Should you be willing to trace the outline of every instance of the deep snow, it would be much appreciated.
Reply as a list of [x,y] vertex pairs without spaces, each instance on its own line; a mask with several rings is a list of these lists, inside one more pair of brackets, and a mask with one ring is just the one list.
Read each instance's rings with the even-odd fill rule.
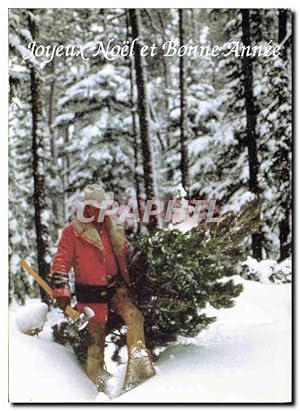
[[[291,400],[291,284],[265,284],[244,280],[236,275],[235,280],[244,283],[244,291],[237,300],[235,308],[219,310],[208,309],[209,313],[218,316],[218,321],[193,339],[181,338],[178,343],[168,347],[161,355],[156,365],[157,375],[133,390],[111,400],[103,394],[99,394],[77,363],[72,351],[51,341],[50,325],[54,320],[53,313],[48,315],[47,325],[39,337],[31,337],[21,333],[16,322],[22,308],[13,306],[11,312],[10,365],[10,402],[108,402],[287,402]],[[121,386],[125,368],[124,364],[117,368],[115,364],[109,363],[109,370],[116,375],[111,381],[111,393],[116,394]],[[39,304],[36,300],[28,304]]]

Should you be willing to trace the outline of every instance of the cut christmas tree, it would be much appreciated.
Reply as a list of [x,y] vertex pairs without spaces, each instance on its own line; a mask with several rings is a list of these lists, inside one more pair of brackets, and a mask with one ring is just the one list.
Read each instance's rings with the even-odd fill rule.
[[137,243],[136,251],[133,257],[130,269],[136,295],[137,302],[145,318],[145,324],[146,344],[148,348],[153,349],[158,346],[165,346],[170,342],[175,341],[179,335],[191,337],[195,336],[210,324],[215,321],[216,317],[209,317],[201,311],[209,304],[215,308],[228,308],[234,306],[234,300],[242,291],[241,284],[235,285],[231,279],[225,279],[237,273],[238,265],[246,256],[244,240],[259,228],[259,208],[257,202],[252,202],[244,207],[240,213],[228,212],[221,218],[219,222],[206,229],[200,224],[189,231],[185,233],[175,230],[159,230],[153,235],[141,238]]

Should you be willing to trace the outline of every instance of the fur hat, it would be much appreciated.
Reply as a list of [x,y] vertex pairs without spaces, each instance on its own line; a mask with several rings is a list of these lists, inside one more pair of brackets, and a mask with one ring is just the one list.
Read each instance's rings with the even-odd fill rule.
[[85,187],[84,192],[84,201],[90,201],[92,200],[96,202],[95,205],[92,203],[91,205],[96,206],[94,207],[101,208],[101,202],[107,199],[107,198],[106,194],[104,190],[100,185],[94,184],[90,184]]

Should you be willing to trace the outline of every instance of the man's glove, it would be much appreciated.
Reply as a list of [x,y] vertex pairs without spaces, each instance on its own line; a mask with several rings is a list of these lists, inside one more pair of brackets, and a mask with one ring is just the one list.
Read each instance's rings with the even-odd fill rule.
[[70,304],[71,300],[71,295],[69,287],[69,278],[67,273],[58,272],[52,273],[50,278],[51,284],[53,288],[53,298],[55,298],[57,302],[58,307],[63,310],[67,307],[66,306]]
[[71,299],[70,297],[57,297],[56,299],[56,303],[58,307],[64,311],[67,305],[70,305]]
[[49,275],[49,280],[53,289],[69,288],[69,278],[68,273],[60,272],[54,272]]

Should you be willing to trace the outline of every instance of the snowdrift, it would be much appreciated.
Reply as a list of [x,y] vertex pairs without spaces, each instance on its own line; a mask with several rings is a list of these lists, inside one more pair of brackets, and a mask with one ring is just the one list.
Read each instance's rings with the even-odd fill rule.
[[[235,280],[244,283],[244,291],[237,300],[236,306],[230,309],[215,310],[208,307],[209,314],[217,315],[218,321],[193,339],[180,338],[178,342],[165,350],[156,364],[157,375],[135,389],[111,400],[103,394],[98,392],[77,363],[73,351],[52,341],[50,326],[54,319],[52,313],[48,314],[47,326],[39,336],[32,337],[22,334],[17,324],[18,312],[21,308],[16,306],[11,308],[10,353],[10,401],[15,403],[20,402],[197,402],[291,402],[291,284],[265,284],[244,280],[236,275]],[[114,395],[119,393],[125,369],[124,363],[119,368],[113,363],[108,363],[108,368],[115,376],[111,382]],[[29,304],[38,303],[29,300]]]

